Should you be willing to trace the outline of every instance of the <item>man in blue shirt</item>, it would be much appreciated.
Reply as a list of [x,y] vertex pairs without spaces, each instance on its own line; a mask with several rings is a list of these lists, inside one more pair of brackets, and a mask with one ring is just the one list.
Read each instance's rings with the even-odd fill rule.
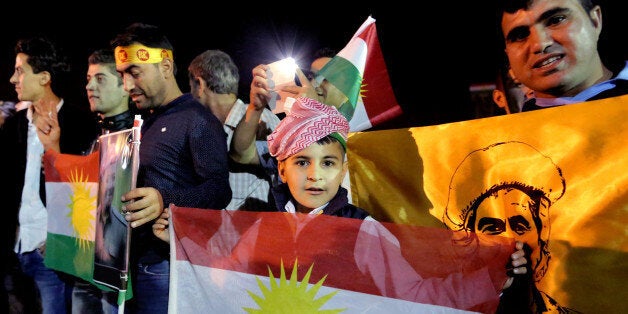
[[130,273],[131,271],[134,297],[129,303],[128,310],[139,313],[167,313],[169,285],[169,245],[155,237],[152,232],[152,223],[169,204],[188,207],[215,209],[224,209],[230,201],[232,193],[229,184],[228,159],[225,133],[221,122],[206,108],[187,93],[183,94],[177,84],[172,45],[158,27],[135,22],[110,42],[115,50],[117,71],[122,75],[125,88],[138,109],[149,112],[144,119],[140,149],[140,164],[136,188],[123,196],[123,201],[129,201],[123,209],[132,228]]

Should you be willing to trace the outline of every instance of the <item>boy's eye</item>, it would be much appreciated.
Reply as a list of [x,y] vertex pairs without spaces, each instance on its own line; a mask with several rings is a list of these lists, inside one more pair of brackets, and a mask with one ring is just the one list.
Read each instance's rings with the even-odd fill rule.
[[299,160],[294,163],[298,166],[307,166],[308,164],[308,162],[304,160]]
[[325,160],[323,163],[323,165],[327,167],[331,167],[335,165],[335,162],[331,160]]

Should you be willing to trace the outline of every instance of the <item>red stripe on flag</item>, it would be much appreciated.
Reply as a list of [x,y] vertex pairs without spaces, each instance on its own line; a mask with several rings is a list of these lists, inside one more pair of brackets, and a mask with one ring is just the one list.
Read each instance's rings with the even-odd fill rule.
[[46,182],[69,182],[72,174],[78,170],[82,177],[89,180],[86,182],[98,182],[99,178],[99,153],[98,151],[86,156],[67,154],[62,154],[52,150],[47,150],[44,155],[44,165]]
[[381,49],[378,37],[375,23],[373,21],[358,37],[366,41],[367,49],[367,54],[362,83],[363,84],[362,99],[370,121],[373,126],[392,119],[402,114],[401,108],[396,100],[394,92],[392,88],[384,58]]

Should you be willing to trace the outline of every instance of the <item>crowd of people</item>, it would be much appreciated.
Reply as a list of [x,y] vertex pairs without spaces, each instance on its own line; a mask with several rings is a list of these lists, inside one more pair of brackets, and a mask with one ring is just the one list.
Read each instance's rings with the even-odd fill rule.
[[[5,150],[1,156],[5,171],[0,182],[0,192],[7,215],[3,222],[1,270],[4,283],[1,288],[0,304],[6,312],[81,313],[113,313],[118,311],[116,296],[80,279],[47,267],[44,263],[47,228],[46,192],[41,156],[50,149],[65,154],[86,155],[98,149],[98,135],[130,128],[136,113],[144,118],[137,186],[123,196],[125,219],[132,229],[131,266],[133,297],[126,303],[127,313],[166,313],[168,308],[170,264],[168,234],[169,204],[198,208],[322,214],[361,219],[373,219],[367,210],[351,204],[341,183],[347,172],[346,145],[349,123],[334,106],[338,91],[324,82],[315,82],[316,74],[337,52],[326,48],[315,55],[309,69],[299,70],[294,85],[285,89],[295,97],[294,107],[283,117],[270,111],[268,105],[272,89],[268,81],[268,66],[262,63],[251,70],[253,76],[248,105],[237,95],[240,79],[237,65],[228,54],[220,50],[207,50],[198,55],[187,67],[190,92],[183,92],[176,80],[177,71],[172,44],[158,26],[134,22],[111,40],[109,47],[95,50],[89,57],[86,86],[89,108],[65,102],[64,77],[70,70],[67,61],[54,42],[44,37],[23,38],[16,43],[14,72],[10,79],[22,106],[17,111],[14,104],[1,114],[0,143]],[[602,10],[595,0],[552,0],[504,1],[498,10],[505,59],[494,99],[508,114],[628,94],[628,69],[606,67],[596,45],[602,29]],[[530,272],[529,255],[522,242],[516,242],[509,266],[511,278],[504,285],[505,299],[499,311],[513,313],[513,305],[522,312],[569,311],[555,303],[528,299],[524,285],[511,286],[515,277]],[[520,88],[518,98],[507,96],[506,91]]]

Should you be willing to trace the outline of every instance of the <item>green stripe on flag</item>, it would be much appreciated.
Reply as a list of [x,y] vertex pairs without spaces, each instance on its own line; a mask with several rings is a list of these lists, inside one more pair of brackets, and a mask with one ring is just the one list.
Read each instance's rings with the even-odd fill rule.
[[[46,248],[44,262],[46,267],[72,275],[80,278],[91,283],[100,289],[106,291],[118,291],[111,288],[94,282],[93,277],[94,253],[94,241],[81,241],[80,246],[77,242],[77,238],[57,234],[47,233]],[[130,278],[129,281],[129,287],[125,296],[127,300],[133,297],[130,287]]]
[[351,61],[339,56],[335,56],[320,70],[319,75],[325,78],[330,83],[343,93],[348,98],[348,102],[342,105],[339,110],[348,120],[351,120],[360,94],[360,90],[362,82],[362,77],[359,71]]
[[77,238],[53,233],[48,233],[46,242],[45,261],[46,267],[58,270],[70,274],[74,275],[88,281],[92,280],[94,253],[94,241],[82,241],[79,246]]

